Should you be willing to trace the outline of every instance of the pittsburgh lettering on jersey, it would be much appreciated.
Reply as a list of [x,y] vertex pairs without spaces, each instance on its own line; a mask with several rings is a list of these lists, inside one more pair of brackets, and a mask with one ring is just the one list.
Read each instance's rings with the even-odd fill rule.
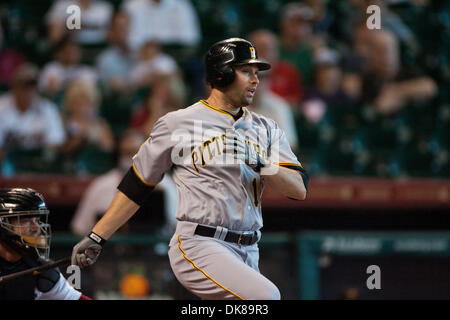
[[[227,165],[238,164],[235,162],[230,162],[231,158],[226,156],[223,152],[224,143],[226,138],[226,134],[221,134],[223,135],[213,137],[208,140],[203,141],[200,145],[194,148],[191,154],[191,161],[193,165],[195,170],[200,174],[200,168],[207,166],[210,163]],[[262,158],[267,159],[267,152],[258,144],[247,139],[244,139],[245,143],[249,145],[252,151],[258,153]]]

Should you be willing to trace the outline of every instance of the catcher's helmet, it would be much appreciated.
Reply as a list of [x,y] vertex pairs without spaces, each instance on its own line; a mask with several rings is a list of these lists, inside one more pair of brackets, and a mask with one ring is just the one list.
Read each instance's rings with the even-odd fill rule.
[[5,189],[0,189],[0,240],[19,253],[25,255],[35,258],[48,260],[50,248],[51,232],[50,226],[48,223],[48,217],[49,211],[46,206],[43,196],[34,190],[29,188],[7,188]]
[[213,87],[226,87],[234,81],[235,73],[233,66],[249,64],[254,64],[258,66],[259,70],[266,70],[270,69],[270,64],[258,59],[257,53],[255,47],[247,40],[239,38],[231,38],[213,44],[207,52],[205,57],[206,79],[211,85]]

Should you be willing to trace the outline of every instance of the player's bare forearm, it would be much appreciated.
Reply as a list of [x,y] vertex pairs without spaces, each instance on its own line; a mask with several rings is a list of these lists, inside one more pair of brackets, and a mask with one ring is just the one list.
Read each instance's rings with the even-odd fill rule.
[[133,201],[128,198],[125,194],[120,191],[118,191],[106,213],[98,222],[94,227],[92,231],[106,240],[110,238],[114,233],[116,231],[131,218],[140,206]]
[[[261,169],[261,175],[270,186],[272,188],[279,191],[283,195],[290,198],[300,200],[305,200],[306,198],[307,191],[301,175],[295,170],[279,166],[277,169],[275,174],[273,174],[273,170],[267,170]],[[269,174],[265,174],[265,172],[270,172]]]

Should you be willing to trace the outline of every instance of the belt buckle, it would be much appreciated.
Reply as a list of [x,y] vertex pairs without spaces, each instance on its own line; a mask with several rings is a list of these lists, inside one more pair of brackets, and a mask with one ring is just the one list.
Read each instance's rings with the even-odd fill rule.
[[239,235],[238,242],[237,240],[238,245],[247,245],[242,243],[241,242],[244,236],[250,236],[252,237],[254,232],[252,232],[246,231],[242,233]]

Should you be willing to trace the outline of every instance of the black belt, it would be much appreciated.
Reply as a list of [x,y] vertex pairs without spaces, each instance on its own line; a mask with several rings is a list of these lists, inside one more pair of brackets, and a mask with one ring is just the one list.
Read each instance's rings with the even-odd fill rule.
[[[256,231],[250,232],[237,233],[229,231],[228,232],[223,240],[229,242],[236,243],[240,245],[245,245],[243,246],[250,245],[256,243],[258,237]],[[210,237],[214,237],[216,231],[216,227],[210,227],[202,225],[197,225],[195,232],[198,235]]]

